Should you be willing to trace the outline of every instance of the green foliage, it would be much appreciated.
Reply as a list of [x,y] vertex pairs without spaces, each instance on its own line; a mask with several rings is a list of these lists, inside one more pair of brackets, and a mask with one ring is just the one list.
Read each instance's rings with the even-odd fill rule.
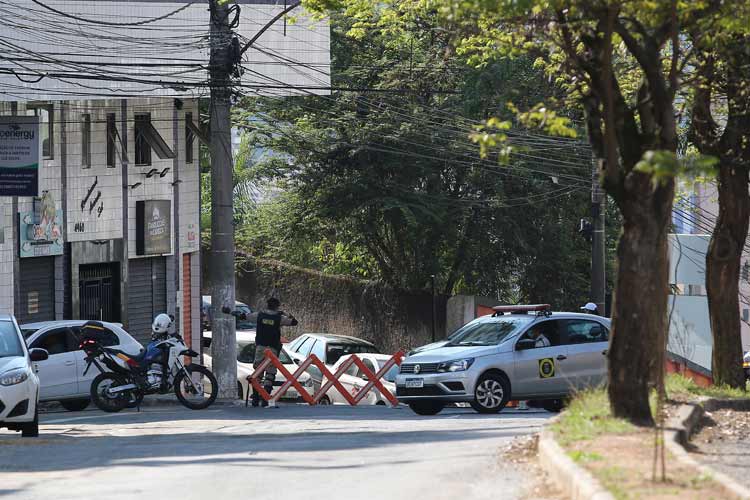
[[624,420],[615,418],[611,415],[609,400],[605,389],[594,389],[579,393],[572,400],[558,421],[550,426],[558,441],[564,446],[581,441],[590,440],[600,435],[626,433],[634,431],[635,427]]
[[[333,86],[412,90],[405,94],[390,92],[379,94],[340,93],[332,97],[301,97],[286,99],[244,99],[235,118],[250,144],[275,154],[253,159],[244,166],[255,185],[273,186],[279,191],[250,211],[238,226],[237,240],[242,250],[254,256],[278,259],[317,270],[381,280],[400,288],[426,288],[433,273],[441,291],[487,294],[508,301],[550,301],[560,308],[571,308],[588,299],[589,244],[577,234],[578,219],[588,215],[588,163],[548,168],[544,156],[514,157],[500,167],[493,152],[485,161],[470,140],[474,125],[489,116],[499,116],[486,124],[498,128],[503,120],[516,121],[515,112],[502,104],[511,100],[533,114],[535,133],[548,130],[547,123],[568,123],[534,105],[561,97],[528,58],[490,61],[480,69],[468,67],[451,49],[450,36],[422,18],[419,31],[368,30],[364,17],[332,16]],[[369,35],[351,37],[360,29]]]
[[728,386],[718,386],[714,385],[707,387],[702,387],[698,385],[691,379],[682,375],[676,374],[671,374],[667,376],[665,385],[667,393],[672,398],[679,397],[683,398],[708,397],[729,399],[740,398],[748,398],[747,392],[741,389],[732,388]]
[[694,177],[699,176],[708,176],[715,177],[717,170],[718,159],[712,156],[704,155],[692,155],[680,157],[674,152],[661,150],[659,151],[648,151],[644,153],[642,160],[637,163],[634,170],[651,176],[653,185],[666,182],[678,176]]

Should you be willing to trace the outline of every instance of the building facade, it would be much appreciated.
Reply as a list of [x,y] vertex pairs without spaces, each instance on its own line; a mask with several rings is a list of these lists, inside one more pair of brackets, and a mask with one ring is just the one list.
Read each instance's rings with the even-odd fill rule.
[[95,319],[122,323],[131,334],[142,342],[150,337],[150,325],[154,315],[165,312],[175,315],[177,328],[192,343],[198,343],[200,332],[200,188],[198,100],[162,98],[96,100],[0,103],[0,115],[38,115],[43,158],[39,167],[39,197],[0,197],[0,312],[14,314],[20,323],[60,319]]

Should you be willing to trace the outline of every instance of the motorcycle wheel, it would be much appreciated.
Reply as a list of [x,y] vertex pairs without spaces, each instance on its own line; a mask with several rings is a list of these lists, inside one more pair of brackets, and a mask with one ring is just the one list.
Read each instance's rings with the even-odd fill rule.
[[127,383],[125,378],[110,372],[100,373],[93,381],[90,390],[91,399],[98,408],[104,412],[115,413],[120,411],[126,408],[130,398],[128,393],[121,393],[114,395],[110,395],[107,391],[110,387],[115,386],[123,385]]
[[185,407],[195,410],[205,409],[215,401],[218,394],[218,383],[214,375],[210,370],[203,366],[195,364],[189,364],[175,377],[174,386],[175,393],[178,399]]

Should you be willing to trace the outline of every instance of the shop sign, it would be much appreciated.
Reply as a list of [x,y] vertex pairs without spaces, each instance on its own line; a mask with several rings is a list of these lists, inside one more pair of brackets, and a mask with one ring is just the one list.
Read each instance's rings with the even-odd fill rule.
[[171,201],[167,200],[136,201],[136,255],[155,255],[171,253]]
[[49,192],[45,192],[42,197],[34,200],[34,207],[32,211],[19,213],[19,253],[21,258],[32,257],[62,255],[64,248],[62,215],[62,210],[57,210],[54,199]]
[[38,179],[40,151],[39,130],[39,117],[6,117],[0,117],[0,196],[38,196]]
[[193,223],[189,223],[187,226],[186,242],[185,249],[186,252],[196,251],[199,247],[199,241],[198,234],[197,225]]

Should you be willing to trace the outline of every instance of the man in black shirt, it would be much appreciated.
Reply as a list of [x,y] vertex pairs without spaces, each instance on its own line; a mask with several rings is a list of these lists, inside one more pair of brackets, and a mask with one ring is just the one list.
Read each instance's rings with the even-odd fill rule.
[[[254,367],[258,366],[264,359],[266,349],[270,349],[277,357],[282,347],[281,340],[281,326],[298,326],[298,321],[291,315],[287,315],[279,310],[280,301],[273,297],[267,300],[267,309],[248,315],[246,319],[256,323],[256,347],[254,359]],[[262,375],[263,387],[267,392],[271,393],[277,370],[274,365],[270,365]],[[260,395],[253,390],[252,404],[255,408],[261,403]],[[267,402],[263,401],[262,406],[268,406]]]

